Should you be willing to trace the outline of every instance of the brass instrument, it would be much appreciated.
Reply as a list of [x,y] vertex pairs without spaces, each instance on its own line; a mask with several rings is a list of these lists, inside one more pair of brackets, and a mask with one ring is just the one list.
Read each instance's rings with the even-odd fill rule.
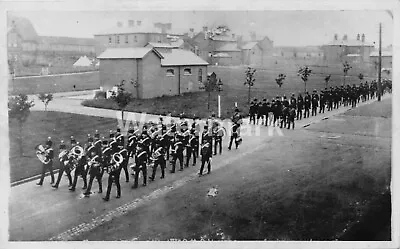
[[114,153],[111,158],[111,165],[108,166],[106,170],[106,171],[109,175],[110,173],[116,171],[120,166],[123,161],[124,160],[122,155],[121,154],[117,152],[118,153]]
[[44,164],[47,164],[51,161],[49,160],[51,159],[47,158],[48,154],[45,148],[42,144],[40,144],[36,146],[35,145],[36,155],[40,161]]
[[65,160],[62,159],[64,158],[63,157],[69,153],[69,151],[65,149],[64,149],[62,150],[61,150],[58,156],[60,162]]
[[69,153],[69,155],[75,157],[73,158],[80,159],[84,154],[84,148],[83,148],[79,145],[77,145],[72,148],[71,149]]

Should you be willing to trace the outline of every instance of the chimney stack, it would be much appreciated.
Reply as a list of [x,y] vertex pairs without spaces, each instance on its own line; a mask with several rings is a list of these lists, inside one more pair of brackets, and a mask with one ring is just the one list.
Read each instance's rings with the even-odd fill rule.
[[348,38],[346,33],[343,37],[343,41],[347,41],[347,37]]
[[117,22],[117,27],[122,27],[123,25],[123,23],[121,22]]
[[360,39],[360,34],[357,34],[357,41],[361,40]]
[[337,41],[338,39],[338,34],[335,34],[334,36],[334,40]]
[[362,39],[361,37],[363,43],[364,41],[365,43],[365,34],[362,34]]
[[141,26],[141,21],[139,19],[137,22],[137,26]]
[[134,27],[134,22],[135,24],[134,20],[128,20],[128,27]]

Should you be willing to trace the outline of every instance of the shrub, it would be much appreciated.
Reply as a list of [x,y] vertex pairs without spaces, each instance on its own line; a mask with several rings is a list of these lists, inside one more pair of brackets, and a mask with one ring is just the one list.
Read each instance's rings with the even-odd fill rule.
[[106,99],[106,92],[104,91],[96,91],[95,94],[94,99]]

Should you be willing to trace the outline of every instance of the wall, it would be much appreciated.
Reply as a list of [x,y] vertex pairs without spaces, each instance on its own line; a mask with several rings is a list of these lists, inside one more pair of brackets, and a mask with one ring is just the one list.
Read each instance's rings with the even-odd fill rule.
[[[133,59],[101,59],[100,62],[99,74],[100,76],[100,85],[106,90],[111,90],[115,85],[119,84],[123,80],[127,81],[125,82],[127,91],[132,91],[135,98],[136,94],[134,87],[130,84],[130,80],[133,79],[135,80],[137,77],[137,65],[138,61]],[[141,82],[138,83],[141,84]]]
[[[180,69],[180,78],[181,76],[180,85],[180,90],[182,95],[182,93],[191,92],[195,92],[200,91],[199,87],[199,83],[198,79],[199,75],[199,69],[202,69],[202,75],[203,81],[206,80],[207,70],[207,66],[181,66]],[[185,68],[190,68],[191,70],[191,74],[189,75],[185,75],[184,72]]]
[[260,48],[259,46],[255,46],[250,50],[243,50],[242,53],[242,63],[246,65],[262,65],[263,63],[263,52]]

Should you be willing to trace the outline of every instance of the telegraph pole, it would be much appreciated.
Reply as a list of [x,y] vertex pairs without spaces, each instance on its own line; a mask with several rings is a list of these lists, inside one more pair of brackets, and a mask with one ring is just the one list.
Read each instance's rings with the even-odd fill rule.
[[381,101],[382,87],[381,77],[382,65],[382,57],[381,59],[382,53],[382,25],[380,22],[379,27],[379,50],[378,67],[378,101]]

